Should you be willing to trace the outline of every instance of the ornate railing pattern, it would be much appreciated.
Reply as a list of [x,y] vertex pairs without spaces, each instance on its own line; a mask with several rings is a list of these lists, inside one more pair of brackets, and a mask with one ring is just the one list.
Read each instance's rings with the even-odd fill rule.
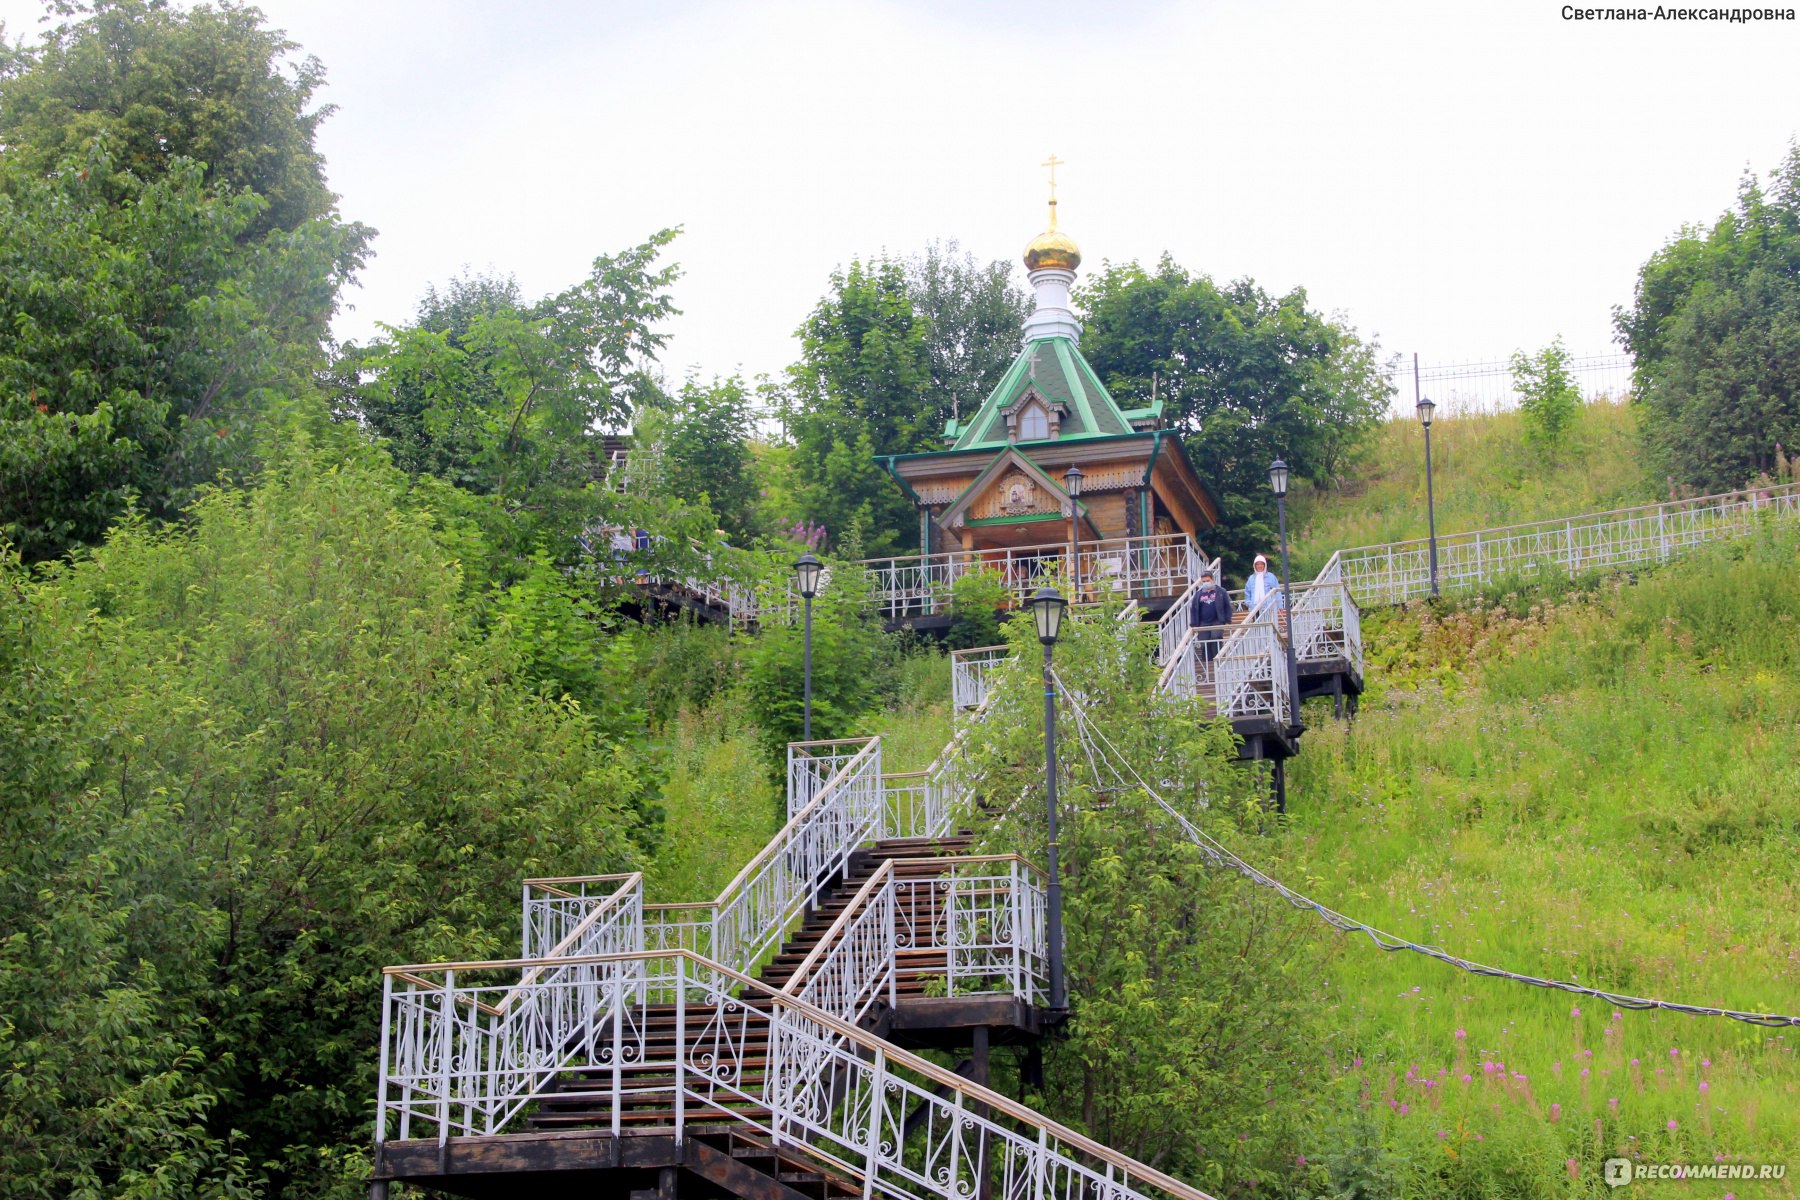
[[988,676],[1011,655],[1011,647],[1007,645],[994,645],[953,651],[951,655],[953,708],[959,713],[980,708],[984,704],[988,691]]
[[[1035,1005],[1047,996],[1046,900],[1042,873],[1015,854],[944,859],[889,860],[871,877],[793,975],[785,989],[839,1017],[855,1021],[884,993],[891,999],[897,982],[906,978],[938,980],[945,996],[1005,993]],[[930,955],[899,962],[900,951],[932,951]],[[907,867],[927,868],[929,875],[902,875]]]
[[870,743],[868,738],[819,740],[808,742],[789,742],[787,748],[787,809],[790,817],[808,806],[835,774]]
[[[996,571],[1005,590],[1015,603],[1023,603],[1037,588],[1053,580],[1067,588],[1070,574],[1070,544],[1062,542],[1014,548],[901,556],[862,560],[857,564],[872,576],[871,601],[888,621],[947,612],[954,581],[979,570]],[[1206,562],[1186,533],[1082,541],[1079,556],[1082,601],[1165,596],[1184,592]],[[786,591],[758,596],[760,622],[785,623],[798,617],[801,601],[790,580]]]
[[[1470,588],[1504,578],[1534,578],[1549,574],[1575,577],[1586,571],[1663,562],[1682,550],[1711,541],[1746,534],[1763,515],[1790,517],[1800,514],[1800,484],[1787,484],[1534,523],[1438,537],[1439,585],[1442,591]],[[1344,581],[1364,604],[1395,604],[1430,594],[1430,540],[1417,540],[1343,550],[1338,555]]]
[[882,784],[880,739],[870,737],[817,791],[815,795],[711,903],[644,906],[646,944],[654,948],[687,949],[734,969],[747,969],[773,951],[803,912],[844,871],[855,848],[885,835],[886,802]]
[[1293,700],[1281,629],[1271,620],[1252,620],[1234,627],[1219,644],[1210,662],[1202,657],[1202,639],[1198,631],[1191,631],[1171,662],[1164,667],[1158,686],[1171,694],[1187,697],[1210,691],[1217,714],[1235,721],[1266,719],[1283,726],[1291,723]]
[[[612,1096],[615,1123],[625,1097],[653,1098],[671,1107],[676,1138],[696,1123],[740,1122],[782,1143],[803,1143],[814,1157],[864,1182],[865,1194],[909,1200],[925,1195],[966,1198],[985,1193],[1023,1200],[1206,1200],[1204,1193],[1043,1117],[1011,1099],[892,1045],[821,1009],[686,952],[567,959],[532,986],[530,999],[514,1011],[542,1015],[542,1034],[530,1043],[535,1051],[589,1073],[590,1096]],[[439,1136],[491,1133],[504,1124],[495,1115],[517,1108],[514,1067],[495,1053],[499,986],[484,981],[534,965],[516,961],[393,967],[384,974],[383,1038],[376,1140],[428,1130]],[[652,1032],[653,1014],[674,1011],[674,1033]]]
[[642,873],[528,879],[523,882],[521,956],[525,958],[548,958],[571,954],[604,954],[640,950],[644,948]]
[[1291,630],[1297,663],[1301,665],[1345,660],[1360,672],[1364,664],[1359,613],[1354,599],[1343,582],[1340,560],[1335,554],[1313,582],[1296,589],[1291,619]]

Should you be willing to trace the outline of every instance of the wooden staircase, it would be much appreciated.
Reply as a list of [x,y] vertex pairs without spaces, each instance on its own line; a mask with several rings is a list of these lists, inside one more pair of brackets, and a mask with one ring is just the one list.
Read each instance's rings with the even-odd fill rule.
[[[705,1107],[688,1104],[686,1129],[693,1142],[686,1159],[687,1171],[718,1187],[717,1195],[766,1196],[773,1200],[842,1200],[864,1194],[862,1183],[815,1161],[798,1146],[775,1146],[751,1124],[768,1124],[772,1114],[765,1106],[726,1096]],[[668,1066],[675,1056],[677,1021],[685,1021],[689,1033],[716,1027],[739,1071],[738,1082],[746,1092],[758,1093],[769,1065],[767,1025],[743,1019],[743,1009],[767,1012],[767,999],[739,996],[736,1008],[688,1004],[680,1015],[672,1004],[645,1009],[642,1063],[627,1063],[619,1069],[624,1096],[617,1115],[620,1134],[673,1135],[677,1117],[672,1098],[676,1082]],[[773,988],[785,989],[800,967],[882,864],[894,860],[898,879],[930,879],[945,869],[928,860],[947,860],[968,852],[974,834],[962,832],[947,837],[886,839],[856,853],[849,870],[768,963],[759,978]],[[526,1118],[529,1132],[610,1131],[614,1120],[612,1069],[601,1067],[565,1072]],[[897,951],[904,974],[897,985],[899,997],[922,996],[931,969],[944,963],[945,951],[926,948]],[[906,889],[906,916],[928,928],[937,894],[933,888]],[[693,1194],[690,1180],[680,1193]]]
[[[772,988],[787,989],[795,970],[800,967],[867,882],[886,861],[896,861],[896,880],[928,879],[943,873],[943,868],[928,861],[907,861],[952,858],[967,853],[974,840],[973,833],[963,831],[940,838],[901,838],[881,840],[855,854],[846,877],[804,921],[758,977]],[[897,948],[898,998],[924,995],[924,978],[947,963],[944,949]],[[936,893],[924,888],[903,889],[896,923],[902,928],[930,928],[935,914],[932,908]]]

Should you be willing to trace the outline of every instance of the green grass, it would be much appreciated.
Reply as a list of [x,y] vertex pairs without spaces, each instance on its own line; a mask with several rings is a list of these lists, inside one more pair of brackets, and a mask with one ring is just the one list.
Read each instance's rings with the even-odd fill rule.
[[727,696],[701,709],[680,711],[663,730],[669,754],[668,775],[662,797],[664,816],[663,842],[645,874],[646,899],[656,904],[711,900],[780,828],[784,803],[781,786],[763,755],[759,732],[741,719],[741,705]]
[[[1602,402],[1586,406],[1557,453],[1549,456],[1528,448],[1518,412],[1439,416],[1432,429],[1433,485],[1438,532],[1444,534],[1533,521],[1654,501],[1665,490],[1645,474],[1638,448],[1635,411],[1627,405]],[[1309,578],[1335,550],[1427,536],[1422,430],[1414,418],[1399,418],[1380,425],[1355,476],[1340,489],[1296,491],[1293,502],[1295,571]]]
[[[1353,726],[1316,711],[1290,779],[1291,830],[1261,855],[1271,871],[1337,909],[1390,931],[1488,964],[1638,995],[1754,1011],[1800,1011],[1800,540],[1791,530],[1675,564],[1631,586],[1614,582],[1585,597],[1372,615],[1368,623],[1371,689]],[[1699,1017],[1615,1010],[1603,1002],[1465,974],[1413,953],[1384,954],[1363,939],[1343,938],[1331,984],[1341,1102],[1325,1109],[1336,1121],[1357,1110],[1377,1126],[1394,1169],[1431,1195],[1596,1195],[1600,1160],[1620,1150],[1656,1159],[1789,1161],[1800,1142],[1800,1034]],[[1684,1196],[1793,1196],[1789,1182],[1654,1185]]]
[[[786,802],[779,770],[768,758],[759,730],[746,720],[744,697],[728,688],[717,691],[705,706],[680,708],[662,727],[668,774],[661,798],[664,815],[663,839],[644,878],[647,899],[654,904],[712,899],[780,829]],[[883,771],[894,773],[925,769],[953,734],[949,658],[929,647],[921,647],[896,662],[893,700],[860,722],[855,736],[883,735]]]

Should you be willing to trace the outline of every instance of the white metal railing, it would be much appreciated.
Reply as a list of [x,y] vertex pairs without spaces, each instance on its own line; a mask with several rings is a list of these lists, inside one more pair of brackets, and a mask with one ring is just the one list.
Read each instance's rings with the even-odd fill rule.
[[1266,717],[1285,727],[1292,721],[1292,700],[1285,646],[1276,625],[1267,621],[1253,621],[1241,626],[1221,644],[1212,665],[1215,703],[1220,712],[1235,720],[1257,717]]
[[943,859],[900,859],[884,862],[797,968],[784,989],[844,1020],[857,1021],[883,996],[892,1004],[901,980],[936,982],[945,996],[1006,993],[1033,1005],[1047,996],[1046,904],[1042,873],[1017,855],[998,855]]
[[691,950],[733,969],[748,969],[774,950],[803,913],[845,870],[856,847],[885,836],[886,803],[882,783],[880,738],[869,738],[816,792],[814,796],[711,903],[644,906],[645,936],[648,947]]
[[1289,628],[1293,638],[1296,661],[1301,666],[1345,660],[1360,673],[1364,666],[1359,610],[1343,580],[1339,556],[1334,555],[1313,582],[1296,589]]
[[[888,620],[947,612],[953,583],[964,576],[984,569],[998,573],[1003,588],[1015,603],[1023,603],[1039,587],[1053,579],[1068,587],[1070,547],[1067,541],[1022,547],[866,559],[857,564],[872,575],[871,601]],[[1205,561],[1187,534],[1157,535],[1081,542],[1079,558],[1082,601],[1135,597],[1146,598],[1178,594],[1188,587]],[[759,621],[791,622],[801,610],[795,582],[787,580],[786,591],[759,596]]]
[[864,749],[869,742],[867,738],[817,740],[809,742],[789,742],[787,748],[787,809],[790,817],[805,808],[838,770]]
[[1292,699],[1285,644],[1276,623],[1256,619],[1236,626],[1216,647],[1216,654],[1208,661],[1203,652],[1204,639],[1199,631],[1191,631],[1159,679],[1158,687],[1179,697],[1210,693],[1216,713],[1232,720],[1268,719],[1283,727],[1291,723]]
[[952,651],[951,657],[953,706],[958,712],[977,709],[984,704],[988,691],[988,675],[1011,655],[1011,647],[1006,644]]
[[536,1053],[583,1072],[586,1091],[561,1090],[560,1097],[610,1101],[615,1135],[628,1105],[654,1103],[671,1111],[677,1140],[693,1125],[726,1119],[751,1128],[861,1182],[866,1196],[967,1198],[982,1193],[1023,1200],[1207,1200],[1206,1194],[1075,1132],[1002,1095],[897,1047],[816,1006],[685,951],[561,960],[516,1010],[544,1016],[541,1032],[506,1023],[497,1004],[505,988],[487,981],[532,965],[527,961],[399,966],[385,971],[376,1137],[378,1153],[392,1130],[401,1138],[494,1133],[532,1092],[521,1097],[513,1061]]
[[[941,973],[944,996],[1007,993],[1034,1005],[1048,1000],[1045,876],[1036,867],[1016,855],[967,857],[952,860],[940,874],[926,878],[896,877],[892,885],[897,895],[895,937],[898,949],[943,950]],[[900,978],[939,977],[940,964],[927,960],[897,967]],[[896,870],[908,864],[903,860],[895,864]]]
[[[1438,537],[1439,590],[1471,588],[1505,577],[1532,578],[1548,575],[1575,577],[1585,571],[1663,562],[1683,549],[1748,532],[1763,514],[1790,517],[1800,513],[1800,484],[1787,484],[1540,522]],[[1430,594],[1430,539],[1415,540],[1345,550],[1338,553],[1344,581],[1364,603],[1394,604]]]
[[526,879],[522,886],[521,957],[533,959],[578,954],[602,954],[644,949],[642,874],[638,873]]

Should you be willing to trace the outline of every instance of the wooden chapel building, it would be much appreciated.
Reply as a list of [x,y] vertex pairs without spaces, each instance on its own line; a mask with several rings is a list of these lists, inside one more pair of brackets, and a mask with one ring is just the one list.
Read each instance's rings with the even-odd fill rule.
[[[1048,228],[1029,242],[1023,256],[1035,297],[1034,310],[1024,325],[1023,348],[972,418],[946,422],[942,450],[883,457],[878,460],[906,492],[918,512],[921,545],[926,554],[966,553],[972,562],[1034,553],[1055,560],[1079,537],[1085,593],[1092,599],[1108,578],[1137,578],[1145,555],[1171,553],[1185,537],[1196,540],[1220,520],[1220,502],[1194,470],[1177,431],[1164,427],[1161,400],[1129,410],[1118,405],[1078,348],[1082,325],[1070,306],[1070,291],[1082,256],[1075,242],[1058,228],[1055,194],[1051,194]],[[1081,471],[1080,497],[1071,500],[1064,481],[1074,466]]]

